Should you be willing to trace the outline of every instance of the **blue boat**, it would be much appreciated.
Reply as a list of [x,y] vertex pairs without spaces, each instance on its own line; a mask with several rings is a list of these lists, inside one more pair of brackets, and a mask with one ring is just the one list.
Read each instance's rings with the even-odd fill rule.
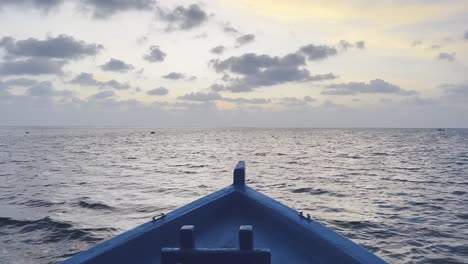
[[193,202],[165,215],[153,218],[153,220],[82,252],[64,261],[65,264],[78,263],[143,263],[182,264],[197,263],[209,264],[214,263],[228,264],[249,263],[263,264],[272,263],[276,264],[291,263],[387,263],[377,256],[355,243],[299,212],[246,186],[245,181],[245,163],[240,160],[234,170],[233,184]]

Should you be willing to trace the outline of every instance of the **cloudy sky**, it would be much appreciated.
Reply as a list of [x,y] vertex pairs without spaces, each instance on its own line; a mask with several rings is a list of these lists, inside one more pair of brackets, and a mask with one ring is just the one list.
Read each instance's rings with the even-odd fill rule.
[[222,127],[226,126],[375,127],[468,127],[468,1],[446,0],[292,0],[284,1],[254,0],[157,1],[149,0],[0,0],[0,126],[27,125],[128,126],[164,127],[181,126]]

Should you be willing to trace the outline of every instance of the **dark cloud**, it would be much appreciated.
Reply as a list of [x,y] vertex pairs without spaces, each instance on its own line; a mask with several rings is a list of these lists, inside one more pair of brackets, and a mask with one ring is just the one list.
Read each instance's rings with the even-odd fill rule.
[[454,61],[455,59],[456,53],[452,52],[453,53],[442,52],[438,54],[437,59],[439,60]]
[[82,86],[95,86],[103,88],[106,87],[113,88],[117,90],[125,90],[131,88],[129,84],[130,83],[122,83],[112,79],[113,80],[105,81],[99,81],[94,78],[93,74],[89,73],[82,73],[80,74],[70,81],[70,83],[75,84]]
[[128,64],[123,61],[117,59],[111,58],[110,60],[103,65],[100,66],[101,69],[105,71],[122,72],[126,72],[135,68],[130,64]]
[[160,96],[167,95],[169,92],[169,90],[163,87],[160,87],[147,91],[148,96],[149,95],[155,95]]
[[81,7],[86,11],[91,12],[93,17],[99,19],[104,19],[109,17],[117,13],[121,12],[134,10],[137,11],[151,11],[155,7],[156,1],[152,0],[81,0],[80,3]]
[[0,10],[2,7],[9,6],[28,7],[32,7],[45,11],[49,11],[49,10],[59,6],[60,5],[65,1],[62,0],[0,0]]
[[103,47],[102,45],[94,44],[88,44],[83,41],[74,39],[72,36],[64,35],[60,35],[57,37],[49,37],[45,40],[41,40],[33,38],[29,38],[24,40],[16,40],[10,37],[4,37],[0,42],[0,47],[4,48],[6,52],[6,57],[43,57],[65,59],[78,59],[87,56],[95,56]]
[[[214,59],[210,61],[216,72],[220,72],[229,71],[233,73],[244,75],[252,75],[258,73],[263,69],[266,69],[280,64],[281,58],[277,57],[272,57],[268,55],[258,55],[254,53],[247,53],[237,57],[233,56],[225,60]],[[305,65],[304,57],[298,56],[296,58],[296,65]],[[290,55],[294,56],[293,54]]]
[[365,41],[358,41],[356,42],[355,43],[355,47],[359,49],[364,49],[366,48]]
[[177,80],[184,79],[185,77],[185,75],[181,73],[173,72],[170,73],[165,75],[161,76],[166,79]]
[[224,46],[220,45],[218,46],[217,46],[211,49],[210,52],[214,54],[222,54],[225,50],[226,48]]
[[45,97],[64,96],[68,96],[72,94],[72,92],[66,90],[60,91],[54,89],[51,82],[47,81],[43,81],[45,82],[39,82],[33,85],[26,90],[26,94],[30,96],[41,97]]
[[101,100],[105,100],[114,97],[116,95],[114,91],[102,91],[88,97],[88,100],[93,101],[97,100],[97,101]]
[[45,58],[29,58],[31,59],[21,60],[7,61],[0,63],[0,75],[44,75],[49,74],[60,75],[63,73],[62,69],[66,62],[57,60],[52,60]]
[[179,99],[189,101],[199,101],[204,102],[208,101],[221,100],[222,98],[222,96],[217,93],[212,92],[208,93],[196,92],[197,93],[192,92],[176,98]]
[[[247,92],[263,86],[270,86],[290,82],[319,81],[333,79],[337,77],[331,73],[327,74],[311,76],[310,72],[302,67],[306,65],[306,59],[304,54],[294,53],[288,54],[282,57],[274,57],[267,55],[258,55],[254,53],[248,53],[237,57],[233,57],[223,60],[215,59],[210,61],[211,66],[219,73],[224,73],[223,80],[227,84],[215,84],[210,87],[213,91],[220,91],[224,90],[234,92]],[[233,78],[225,73],[228,72],[243,76]]]
[[160,46],[151,46],[149,49],[148,53],[144,55],[144,59],[150,62],[163,62],[167,54],[160,50],[159,47]]
[[312,102],[316,100],[310,96],[306,96],[302,99],[306,102]]
[[169,11],[158,8],[158,13],[161,19],[169,23],[166,29],[167,31],[182,30],[188,30],[199,26],[209,19],[208,14],[197,4],[192,4],[187,7],[181,6],[176,6],[173,10]]
[[337,54],[337,50],[335,48],[323,45],[319,45],[317,46],[313,44],[309,44],[309,45],[304,46],[299,49],[299,52],[304,54],[306,55],[308,60],[312,61],[317,60],[322,60],[328,58],[326,57],[334,56]]
[[405,90],[401,88],[396,85],[392,84],[380,79],[376,79],[369,82],[370,83],[358,82],[351,82],[347,83],[335,84],[328,85],[324,91],[320,94],[335,95],[344,95],[367,94],[376,94],[380,93],[387,94],[395,94],[404,96],[413,95],[417,94],[417,92],[410,90]]
[[252,42],[255,40],[255,35],[251,34],[247,34],[240,36],[236,38],[236,40],[237,46],[241,46]]

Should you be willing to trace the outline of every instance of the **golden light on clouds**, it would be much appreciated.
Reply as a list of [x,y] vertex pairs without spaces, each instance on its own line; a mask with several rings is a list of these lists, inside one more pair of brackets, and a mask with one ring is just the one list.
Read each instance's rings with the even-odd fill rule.
[[446,17],[455,14],[460,14],[468,9],[468,4],[461,1],[441,1],[437,3],[411,3],[411,1],[402,1],[404,5],[395,1],[365,1],[331,0],[319,0],[315,1],[307,0],[292,0],[284,1],[262,0],[251,1],[245,0],[230,0],[231,4],[245,8],[259,15],[276,17],[280,19],[295,19],[300,20],[305,19],[338,21],[351,20],[367,20],[379,26],[394,26],[406,24],[422,22]]

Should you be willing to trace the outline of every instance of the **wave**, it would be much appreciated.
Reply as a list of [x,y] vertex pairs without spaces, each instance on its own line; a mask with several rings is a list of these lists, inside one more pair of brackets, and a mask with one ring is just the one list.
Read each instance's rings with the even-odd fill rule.
[[27,240],[31,243],[54,243],[62,241],[78,240],[79,241],[94,243],[104,239],[100,237],[98,237],[93,233],[98,232],[115,232],[116,230],[112,228],[91,228],[77,229],[72,224],[55,220],[49,217],[47,217],[37,220],[20,220],[9,218],[0,217],[0,227],[5,228],[19,228],[19,233],[42,232],[46,233],[41,236],[31,236],[35,239]]
[[96,203],[81,201],[79,201],[78,204],[81,207],[90,209],[103,210],[111,210],[115,209],[114,207],[107,205],[103,203],[95,202]]
[[315,195],[325,194],[329,192],[328,191],[320,189],[308,188],[297,188],[299,189],[295,189],[291,190],[291,192],[296,193],[307,193]]
[[17,204],[23,205],[26,205],[32,207],[51,207],[51,206],[64,204],[64,202],[60,202],[54,203],[56,202],[51,202],[43,200],[40,200],[33,199],[23,202]]

